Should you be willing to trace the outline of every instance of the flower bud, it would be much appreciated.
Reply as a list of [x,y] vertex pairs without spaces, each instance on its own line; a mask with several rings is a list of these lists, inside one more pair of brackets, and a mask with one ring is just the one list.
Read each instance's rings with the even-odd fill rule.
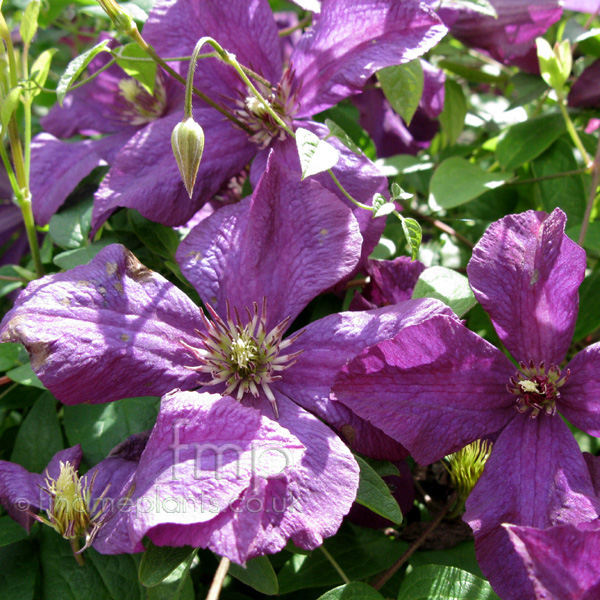
[[569,40],[563,40],[560,44],[556,43],[553,49],[544,38],[538,38],[536,41],[538,60],[542,77],[547,84],[559,93],[561,92],[570,74],[572,66],[572,54]]
[[190,197],[191,198],[204,147],[204,133],[200,125],[193,120],[193,117],[189,117],[177,124],[173,130],[171,139],[173,152],[176,159],[183,182]]
[[98,1],[102,8],[110,18],[117,30],[122,33],[129,35],[131,35],[132,31],[137,30],[137,27],[131,16],[124,10],[123,10],[115,0],[98,0]]

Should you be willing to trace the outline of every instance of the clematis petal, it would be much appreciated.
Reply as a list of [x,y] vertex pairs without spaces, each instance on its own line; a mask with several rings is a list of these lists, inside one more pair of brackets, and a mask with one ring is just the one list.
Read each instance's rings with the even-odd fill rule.
[[529,527],[505,526],[511,542],[522,561],[528,577],[533,584],[536,600],[544,600],[548,598],[576,598],[580,600],[593,600],[600,597],[600,531],[585,529],[570,524],[556,526],[543,530]]
[[287,349],[286,353],[302,352],[295,365],[286,370],[281,381],[275,382],[272,387],[322,419],[337,430],[353,450],[377,458],[395,460],[406,456],[406,450],[362,417],[358,416],[343,404],[330,398],[330,389],[337,373],[348,361],[368,347],[397,334],[400,329],[415,324],[436,314],[451,314],[451,310],[439,301],[427,299],[423,300],[412,300],[393,306],[371,311],[341,313],[325,317],[308,325],[300,338]]
[[46,476],[54,480],[59,476],[61,462],[70,462],[74,468],[78,468],[82,457],[81,445],[76,446],[57,452],[50,461],[45,471],[41,474],[31,473],[20,465],[6,461],[0,461],[0,503],[14,520],[28,531],[35,520],[27,511],[37,512],[39,508],[48,508],[48,496],[42,489],[45,485]]
[[396,2],[389,0],[324,0],[317,23],[303,35],[293,53],[290,61],[300,85],[299,101],[301,105],[298,117],[309,116],[329,108],[348,96],[360,92],[371,75],[383,67],[405,63],[417,58],[437,44],[446,33],[446,29],[434,12],[422,3],[411,0]]
[[193,229],[180,245],[177,256],[183,272],[198,291],[202,299],[212,305],[223,316],[226,300],[243,313],[243,306],[251,307],[254,301],[260,306],[263,298],[267,296],[267,331],[287,317],[294,318],[316,295],[332,286],[354,269],[359,257],[361,240],[357,224],[350,210],[318,183],[308,180],[302,182],[287,173],[271,158],[266,171],[251,197],[237,204],[223,207]]
[[559,364],[564,358],[571,342],[576,320],[578,304],[578,289],[584,277],[586,264],[585,251],[563,234],[567,216],[558,208],[549,215],[541,212],[530,211],[516,215],[510,215],[492,224],[475,248],[467,269],[469,280],[477,299],[488,312],[501,339],[516,360]]
[[101,403],[134,396],[159,395],[177,386],[189,389],[198,386],[198,375],[185,367],[195,363],[180,341],[198,346],[194,331],[204,329],[199,309],[177,288],[159,275],[142,266],[129,251],[117,244],[102,250],[89,264],[61,274],[51,275],[31,283],[19,297],[14,307],[5,317],[0,328],[2,341],[22,342],[29,351],[33,368],[49,390],[64,403]]
[[401,330],[395,337],[368,348],[342,368],[332,389],[335,398],[407,448],[419,463],[426,464],[434,462],[476,440],[499,430],[514,416],[513,399],[505,389],[510,377],[514,372],[514,367],[498,349],[467,329],[454,318],[440,315]]
[[565,384],[560,388],[561,396],[559,403],[559,410],[573,425],[593,436],[600,437],[600,342],[587,347],[578,353],[571,361],[568,366],[570,375]]
[[146,218],[169,226],[182,225],[207,201],[216,193],[224,181],[239,173],[252,157],[254,149],[243,132],[235,130],[223,121],[223,117],[213,109],[196,109],[194,113],[196,121],[201,124],[205,135],[206,148],[227,148],[227,152],[205,152],[201,161],[191,201],[184,185],[171,146],[171,132],[183,115],[183,107],[181,111],[175,110],[164,117],[150,123],[135,134],[117,155],[108,174],[95,195],[92,225],[95,231],[117,207],[135,208]]
[[135,478],[136,489],[131,501],[138,514],[129,522],[133,538],[140,541],[145,534],[157,544],[205,546],[238,562],[245,562],[251,549],[248,538],[225,537],[219,527],[226,522],[246,519],[255,524],[257,516],[273,514],[274,507],[262,507],[255,510],[249,500],[240,506],[238,501],[254,491],[260,480],[285,481],[289,473],[297,468],[305,451],[304,445],[291,433],[277,422],[262,416],[256,409],[244,406],[231,398],[205,393],[176,391],[164,397],[158,419],[141,459]]
[[81,180],[97,167],[111,164],[120,150],[127,142],[137,128],[131,127],[121,132],[98,140],[88,140],[73,142],[64,142],[47,133],[38,134],[32,141],[31,185],[32,207],[37,224],[47,224]]
[[600,503],[595,496],[589,472],[580,450],[571,432],[560,418],[543,415],[536,419],[523,415],[517,415],[502,432],[495,443],[482,475],[469,497],[464,518],[474,531],[478,564],[502,600],[520,600],[532,595],[526,589],[531,589],[516,553],[505,530],[500,527],[503,522],[543,529],[560,523],[579,523],[596,519],[600,513]]
[[597,108],[600,104],[600,60],[597,60],[584,70],[572,87],[569,93],[568,102],[569,106]]
[[[161,56],[190,56],[199,38],[210,35],[227,51],[235,54],[242,63],[274,84],[280,80],[282,70],[280,45],[277,27],[267,0],[230,0],[225,4],[217,0],[204,0],[200,2],[190,2],[186,0],[158,0],[154,5],[144,26],[144,36],[154,47]],[[196,71],[196,80],[203,92],[212,96],[231,97],[242,85],[234,70],[217,59],[198,60]],[[210,47],[206,45],[206,52],[210,51]]]

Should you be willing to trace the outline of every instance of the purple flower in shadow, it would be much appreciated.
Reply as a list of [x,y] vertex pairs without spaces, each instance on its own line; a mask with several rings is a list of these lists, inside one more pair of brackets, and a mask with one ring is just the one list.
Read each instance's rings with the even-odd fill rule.
[[83,549],[91,545],[102,554],[114,554],[138,552],[143,549],[141,544],[136,544],[130,536],[126,524],[128,496],[132,494],[132,478],[147,440],[148,434],[138,434],[131,437],[114,448],[107,458],[91,469],[81,478],[76,474],[83,456],[79,445],[57,452],[42,474],[31,473],[18,464],[0,460],[0,501],[10,516],[28,531],[36,519],[51,526],[66,539],[74,539],[78,543],[80,538],[85,538]]
[[[165,394],[157,424],[139,464],[130,531],[136,541],[147,535],[158,544],[207,546],[237,562],[280,549],[289,538],[302,547],[313,548],[335,532],[355,497],[359,470],[347,446],[321,419],[340,432],[352,448],[376,457],[403,458],[405,449],[344,406],[328,398],[335,374],[349,358],[403,328],[435,314],[449,314],[450,310],[435,300],[417,300],[376,310],[331,315],[308,325],[302,333],[284,337],[287,328],[310,300],[350,273],[360,258],[361,237],[352,211],[316,181],[300,181],[272,160],[251,198],[223,207],[195,227],[181,244],[177,256],[184,274],[211,310],[210,321],[179,289],[142,266],[121,246],[108,246],[88,265],[31,283],[1,325],[3,341],[21,341],[30,352],[34,371],[63,403],[104,402],[132,396]],[[267,472],[257,472],[249,458],[256,452],[282,449],[285,463],[267,460]],[[180,508],[191,497],[195,510]]]
[[572,338],[577,312],[579,286],[585,274],[585,252],[564,234],[566,215],[557,208],[551,215],[533,211],[505,217],[491,226],[475,248],[467,270],[476,298],[487,311],[502,342],[518,364],[456,320],[440,315],[399,332],[396,337],[367,349],[343,368],[332,390],[336,399],[404,445],[420,464],[432,463],[476,440],[499,433],[483,473],[467,501],[465,518],[475,533],[477,557],[483,571],[502,598],[517,600],[530,584],[516,573],[518,561],[502,523],[544,528],[559,523],[577,523],[595,520],[600,510],[589,473],[574,437],[556,411],[590,435],[600,435],[599,366],[599,344],[587,347],[561,368]]

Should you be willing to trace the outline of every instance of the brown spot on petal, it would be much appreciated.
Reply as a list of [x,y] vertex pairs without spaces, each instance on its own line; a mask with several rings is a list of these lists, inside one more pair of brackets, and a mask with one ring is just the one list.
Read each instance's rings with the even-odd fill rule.
[[71,304],[71,299],[68,297],[64,297],[59,301],[61,305],[68,306],[72,305]]
[[102,296],[103,294],[103,296],[107,294],[107,291],[105,287],[99,285],[98,290]]
[[131,337],[127,334],[121,334],[120,339],[125,342],[129,340],[130,338]]
[[538,269],[534,269],[531,276],[530,283],[531,286],[535,285],[538,281],[540,276],[540,273]]
[[141,263],[137,259],[130,251],[126,251],[125,255],[126,263],[126,274],[135,281],[142,283],[152,280],[153,276],[151,271]]
[[93,287],[93,285],[89,282],[85,280],[80,280],[76,282],[77,287],[83,288],[86,287]]
[[119,293],[123,293],[123,287],[121,283],[122,282],[115,282],[113,285],[113,286]]
[[353,445],[356,439],[356,430],[352,425],[348,424],[344,424],[340,429],[342,434],[351,447]]
[[187,255],[188,258],[192,258],[194,261],[198,261],[202,259],[202,255],[200,252],[196,251],[190,251]]
[[107,276],[111,276],[115,274],[117,270],[118,267],[117,263],[108,262],[107,264],[106,262],[106,272]]
[[34,371],[44,366],[50,354],[50,346],[47,342],[40,341],[25,345],[30,355],[31,366]]

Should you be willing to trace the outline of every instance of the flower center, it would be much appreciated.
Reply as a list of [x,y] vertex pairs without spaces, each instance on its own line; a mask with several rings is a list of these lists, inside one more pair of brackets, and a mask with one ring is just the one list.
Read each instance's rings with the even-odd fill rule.
[[124,78],[119,81],[118,85],[121,98],[119,111],[123,120],[133,125],[140,125],[151,122],[162,116],[166,108],[166,91],[160,75],[157,74],[154,94],[150,95],[139,82],[132,78]]
[[563,375],[559,366],[552,364],[547,368],[543,362],[536,366],[534,362],[530,360],[529,365],[523,362],[519,363],[520,370],[510,380],[507,390],[517,396],[516,409],[523,413],[531,411],[530,417],[535,418],[541,412],[552,416],[556,415],[556,400],[560,398],[559,388],[566,382],[570,374],[568,368]]
[[[286,133],[275,120],[261,101],[252,94],[237,100],[237,106],[236,115],[252,132],[250,139],[262,149],[269,145],[272,139],[277,138],[281,140],[285,139]],[[273,89],[257,81],[256,87],[260,93],[267,101],[271,109],[291,128],[293,117],[298,109],[297,99],[299,90],[292,91],[292,84],[293,72],[287,68],[280,83]]]
[[202,315],[207,332],[196,331],[203,345],[197,349],[182,341],[181,342],[201,364],[190,369],[209,374],[213,378],[206,385],[226,384],[222,395],[235,395],[239,402],[247,392],[257,398],[261,389],[271,403],[277,418],[278,414],[275,396],[269,385],[282,378],[279,373],[293,365],[303,350],[286,355],[280,352],[290,346],[304,332],[300,332],[285,340],[281,339],[289,323],[289,316],[268,333],[266,329],[266,298],[263,298],[262,308],[259,313],[258,303],[254,303],[252,312],[246,307],[247,323],[244,325],[237,310],[233,319],[228,301],[226,319],[222,319],[208,304],[207,306],[212,322]]

